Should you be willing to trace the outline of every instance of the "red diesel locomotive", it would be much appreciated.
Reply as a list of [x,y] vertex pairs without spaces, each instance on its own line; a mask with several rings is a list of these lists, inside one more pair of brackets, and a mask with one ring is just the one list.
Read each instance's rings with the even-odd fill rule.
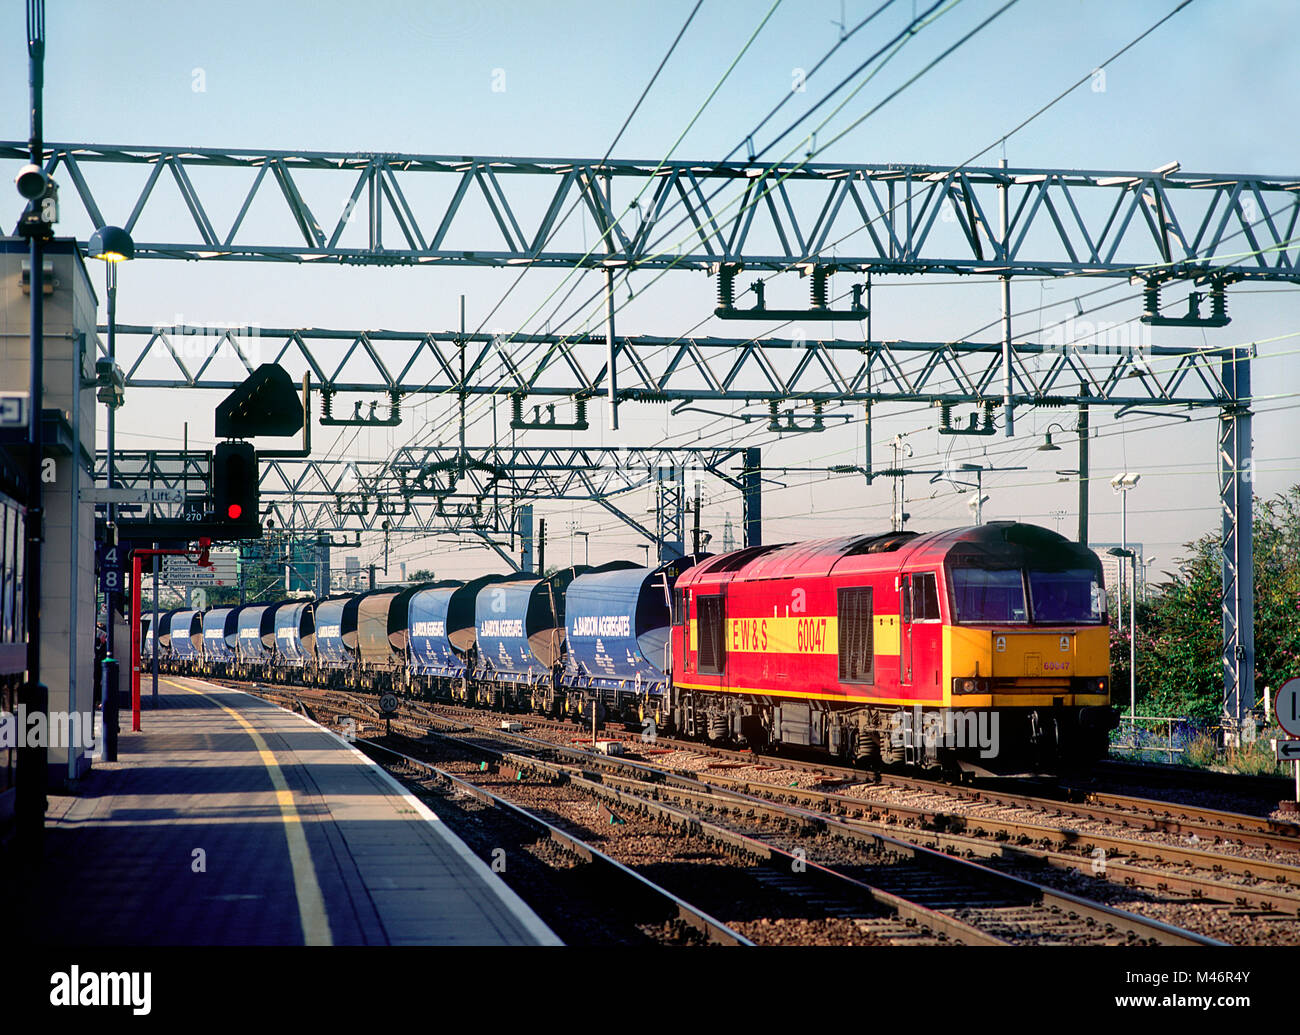
[[672,637],[673,675],[668,720],[689,735],[741,740],[757,749],[782,744],[812,747],[861,762],[904,762],[990,772],[1056,770],[1105,756],[1108,734],[1118,720],[1109,698],[1109,635],[1101,563],[1091,551],[1039,526],[994,521],[978,527],[923,534],[903,532],[749,548],[705,560],[682,575],[676,585]]

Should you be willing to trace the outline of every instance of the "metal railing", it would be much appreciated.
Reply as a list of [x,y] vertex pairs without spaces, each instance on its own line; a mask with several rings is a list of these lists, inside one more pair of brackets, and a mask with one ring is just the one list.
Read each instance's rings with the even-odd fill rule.
[[1204,731],[1187,717],[1169,716],[1137,716],[1125,715],[1120,717],[1120,725],[1112,736],[1111,745],[1112,751],[1165,754],[1167,763],[1173,764],[1176,756],[1187,753],[1187,745]]

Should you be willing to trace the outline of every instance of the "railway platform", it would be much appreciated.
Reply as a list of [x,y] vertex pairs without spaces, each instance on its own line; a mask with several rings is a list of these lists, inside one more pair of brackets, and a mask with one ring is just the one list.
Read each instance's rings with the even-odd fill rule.
[[422,803],[355,748],[316,724],[250,695],[194,679],[170,678],[160,681],[159,707],[146,711],[143,733],[120,735],[117,763],[97,761],[76,796],[50,797],[44,863],[26,920],[31,941],[48,946],[271,945],[540,945],[560,943],[531,909]]

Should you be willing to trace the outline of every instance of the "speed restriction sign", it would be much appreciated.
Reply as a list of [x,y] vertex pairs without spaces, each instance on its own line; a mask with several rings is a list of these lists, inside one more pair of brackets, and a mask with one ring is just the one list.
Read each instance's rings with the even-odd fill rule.
[[381,714],[386,715],[396,714],[400,702],[396,694],[390,693],[385,693],[380,698],[379,703]]
[[1300,735],[1300,678],[1295,678],[1286,682],[1278,691],[1275,703],[1275,712],[1277,719],[1283,730],[1295,737]]

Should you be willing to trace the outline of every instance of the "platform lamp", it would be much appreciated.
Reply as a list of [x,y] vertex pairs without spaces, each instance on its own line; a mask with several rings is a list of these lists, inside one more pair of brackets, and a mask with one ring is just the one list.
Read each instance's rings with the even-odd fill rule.
[[[93,232],[87,246],[88,257],[104,261],[106,270],[108,329],[107,357],[96,361],[96,379],[99,386],[99,399],[105,402],[108,410],[106,467],[108,489],[114,489],[115,410],[123,403],[123,381],[116,362],[115,343],[117,264],[134,258],[134,243],[128,231],[114,226],[103,226]],[[113,747],[116,747],[116,717],[118,701],[120,667],[115,660],[114,631],[114,593],[111,588],[105,593],[108,611],[105,669],[106,675],[103,695],[104,719],[107,740],[110,723],[113,729]],[[109,526],[116,534],[116,504],[109,501]],[[158,630],[154,630],[156,643]]]
[[1058,428],[1062,434],[1067,433],[1067,429],[1057,422],[1053,422],[1048,428],[1045,433],[1045,441],[1043,445],[1037,447],[1037,451],[1060,451],[1060,447],[1054,444],[1052,440],[1052,428]]

